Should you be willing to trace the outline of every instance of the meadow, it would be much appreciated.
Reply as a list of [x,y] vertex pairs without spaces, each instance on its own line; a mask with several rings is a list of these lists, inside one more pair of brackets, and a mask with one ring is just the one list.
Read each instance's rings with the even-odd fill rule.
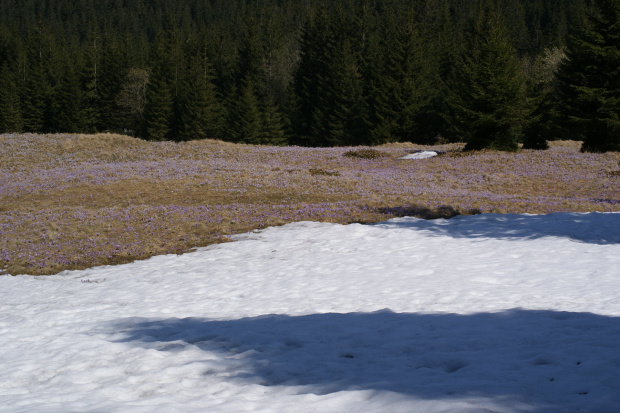
[[463,152],[460,144],[437,145],[431,149],[446,152],[434,158],[418,160],[398,159],[416,150],[431,148],[410,144],[389,144],[374,148],[313,148],[240,145],[211,140],[180,142],[148,142],[122,135],[106,134],[89,135],[57,134],[52,135],[0,134],[0,274],[53,274],[64,270],[123,263],[163,254],[177,254],[215,243],[228,241],[230,235],[303,220],[343,223],[382,221],[397,216],[413,215],[425,218],[448,217],[458,214],[495,213],[620,212],[620,153],[579,153],[580,142],[563,141],[551,142],[550,150],[509,153],[491,151]]

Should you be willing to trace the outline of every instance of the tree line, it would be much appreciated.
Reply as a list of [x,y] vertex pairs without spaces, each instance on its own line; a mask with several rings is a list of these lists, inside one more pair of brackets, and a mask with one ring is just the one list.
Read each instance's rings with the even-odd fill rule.
[[466,141],[469,149],[491,148],[515,151],[520,143],[529,148],[544,149],[549,139],[568,138],[584,140],[584,151],[619,150],[618,72],[620,5],[618,0],[375,0],[191,0],[0,0],[0,132],[120,132],[151,140],[184,140],[210,138],[257,144],[317,146],[370,145],[402,141],[425,143]]

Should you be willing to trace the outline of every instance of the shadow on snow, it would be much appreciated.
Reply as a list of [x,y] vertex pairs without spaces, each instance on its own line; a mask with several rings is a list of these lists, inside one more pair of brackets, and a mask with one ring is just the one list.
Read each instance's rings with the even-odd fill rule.
[[484,313],[467,315],[447,314],[395,313],[389,310],[367,313],[330,313],[299,316],[271,315],[222,321],[194,318],[149,319],[137,318],[120,319],[112,324],[115,341],[175,353],[197,348],[204,351],[205,375],[214,374],[225,380],[269,386],[295,386],[299,393],[325,394],[346,390],[390,391],[428,400],[446,400],[470,397],[488,397],[510,406],[510,411],[546,412],[575,411],[581,407],[590,412],[605,411],[620,404],[620,322],[618,318],[587,313],[517,310],[498,313]]
[[533,239],[547,237],[553,237],[566,238],[578,242],[604,245],[609,244],[620,244],[620,213],[557,213],[542,215],[508,214],[484,214],[472,216],[459,216],[446,220],[396,219],[374,225],[386,228],[409,228],[419,230],[426,230],[439,235],[445,235],[457,238]]

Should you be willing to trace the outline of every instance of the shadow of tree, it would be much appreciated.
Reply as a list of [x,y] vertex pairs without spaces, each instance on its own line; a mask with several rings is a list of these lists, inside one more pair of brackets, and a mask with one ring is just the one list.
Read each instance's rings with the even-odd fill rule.
[[620,244],[620,213],[593,213],[584,214],[578,213],[558,213],[543,215],[505,214],[484,214],[472,216],[456,216],[447,221],[430,221],[407,218],[390,220],[376,225],[387,228],[409,228],[419,230],[426,230],[441,235],[446,235],[456,238],[479,238],[486,237],[500,239],[533,239],[545,237],[555,237],[566,238],[574,241],[601,245]]
[[295,386],[300,393],[324,394],[354,389],[384,390],[431,400],[477,397],[493,398],[510,407],[510,411],[546,412],[565,411],[608,411],[611,406],[620,406],[620,319],[588,313],[518,310],[499,313],[483,313],[467,315],[443,314],[397,313],[386,310],[369,313],[330,313],[299,316],[271,315],[223,321],[194,318],[149,319],[131,318],[117,320],[110,326],[116,333],[116,341],[136,344],[147,348],[177,353],[190,348],[199,348],[205,352],[205,374],[216,374],[227,380],[271,386]]

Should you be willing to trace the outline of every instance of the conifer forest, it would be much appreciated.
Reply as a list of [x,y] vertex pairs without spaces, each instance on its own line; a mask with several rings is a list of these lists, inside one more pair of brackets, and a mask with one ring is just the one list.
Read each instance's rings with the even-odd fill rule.
[[0,132],[75,133],[115,132],[152,140],[181,141],[208,138],[244,143],[273,145],[326,146],[377,145],[392,142],[435,143],[466,142],[466,150],[487,148],[512,151],[519,148],[546,149],[548,140],[571,139],[583,141],[582,151],[600,152],[620,150],[620,0],[89,0],[0,0]]

